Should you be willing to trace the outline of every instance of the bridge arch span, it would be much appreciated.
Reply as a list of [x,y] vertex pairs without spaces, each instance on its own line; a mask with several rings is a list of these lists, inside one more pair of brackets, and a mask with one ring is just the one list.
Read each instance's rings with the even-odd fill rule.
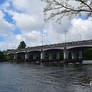
[[31,50],[26,52],[29,52],[27,53],[36,52],[41,52],[41,50]]
[[50,51],[62,51],[64,49],[62,48],[50,48],[42,50],[45,52]]
[[75,46],[67,47],[68,50],[77,49],[85,49],[92,48],[92,45],[84,45],[80,46]]

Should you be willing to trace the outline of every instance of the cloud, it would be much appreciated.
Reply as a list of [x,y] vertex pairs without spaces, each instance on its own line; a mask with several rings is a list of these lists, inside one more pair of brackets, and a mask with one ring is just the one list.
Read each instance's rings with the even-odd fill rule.
[[27,45],[30,46],[34,46],[41,45],[41,39],[42,41],[41,34],[39,31],[34,30],[28,33],[23,34],[26,39]]
[[41,29],[44,25],[44,23],[42,19],[37,16],[34,15],[34,16],[23,13],[19,14],[21,13],[14,13],[13,17],[13,21],[14,19],[16,21],[16,25],[22,30],[29,31],[34,30],[38,29],[37,30]]
[[22,40],[22,36],[18,34],[17,36],[16,34],[16,39],[20,41]]
[[40,1],[42,0],[13,0],[12,2],[14,7],[16,7],[16,8],[25,12],[32,15],[35,14],[33,15],[38,15],[38,16],[42,15],[43,9],[44,4]]
[[92,24],[90,18],[87,20],[83,20],[80,18],[74,18],[71,22],[71,26],[68,30],[67,35],[67,41],[74,41],[87,40],[92,39],[92,29],[91,31],[92,27]]
[[15,28],[14,24],[12,24],[6,21],[4,18],[5,15],[4,14],[1,10],[0,12],[0,34],[4,39],[4,41],[1,41],[0,44],[0,50],[12,48],[16,48],[17,46],[15,45],[18,45],[18,41],[19,40],[15,39],[15,34],[14,36],[13,31]]
[[7,30],[11,30],[9,29],[13,28],[13,25],[4,20],[4,13],[3,15],[2,11],[0,11],[0,31],[3,32],[7,32]]
[[[0,35],[4,36],[5,40],[4,42],[0,42],[0,49],[15,48],[17,48],[20,41],[24,40],[26,43],[28,47],[33,46],[41,45],[42,43],[42,35],[44,35],[43,40],[44,40],[44,44],[59,43],[61,43],[65,41],[65,30],[66,32],[66,37],[67,41],[82,40],[87,39],[91,39],[92,35],[92,30],[91,32],[92,26],[91,19],[82,20],[81,18],[75,18],[71,20],[64,19],[61,24],[56,23],[51,21],[46,23],[43,21],[44,17],[43,16],[43,9],[44,5],[41,1],[41,0],[7,0],[7,2],[6,2],[2,5],[2,9],[11,15],[12,15],[12,18],[14,22],[15,20],[15,24],[10,23],[2,17],[6,16],[0,10]],[[16,28],[19,28],[20,30],[20,34],[14,34],[12,30]],[[12,3],[12,8],[10,8],[10,6]],[[17,10],[21,11],[23,12],[18,12]],[[15,10],[11,9],[14,8]],[[45,34],[42,34],[43,33]]]
[[[45,25],[43,20],[37,16],[33,15],[35,16],[23,13],[14,13],[13,16],[13,20],[17,21],[16,22],[16,26],[20,28],[19,29],[21,30],[22,39],[26,41],[28,47],[29,46],[40,45],[41,43],[41,30],[43,30]],[[18,39],[21,39],[19,36],[18,34]]]

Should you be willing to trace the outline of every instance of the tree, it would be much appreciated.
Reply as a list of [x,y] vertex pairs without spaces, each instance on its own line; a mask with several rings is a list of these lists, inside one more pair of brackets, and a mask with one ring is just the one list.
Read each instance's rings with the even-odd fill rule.
[[0,52],[0,62],[2,62],[2,60],[5,60],[5,57],[3,52],[1,50]]
[[18,49],[24,49],[26,46],[25,42],[23,41],[21,41],[18,47]]
[[84,13],[88,16],[86,17],[88,17],[92,16],[92,0],[41,0],[47,3],[46,7],[44,9],[44,13],[46,18],[44,19],[46,20],[53,19],[53,18],[57,20],[57,21],[61,21],[63,17],[67,16],[67,17],[71,18],[77,15],[79,16],[80,15]]
[[92,49],[85,49],[83,52],[83,59],[86,60],[92,60]]

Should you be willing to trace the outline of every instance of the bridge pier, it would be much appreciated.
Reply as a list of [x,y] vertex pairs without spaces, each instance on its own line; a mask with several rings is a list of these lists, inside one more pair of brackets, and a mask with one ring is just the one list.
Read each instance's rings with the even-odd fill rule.
[[29,53],[26,52],[25,55],[25,60],[28,61],[29,59]]
[[68,59],[69,51],[66,49],[64,49],[64,60],[67,60]]
[[[81,62],[82,60],[82,50],[75,50],[75,49],[68,51],[70,50],[64,49],[64,62],[74,62],[72,63],[77,62]],[[13,59],[20,62],[29,61],[30,59],[30,53],[28,52],[23,52],[19,53],[15,53],[13,58],[15,58]],[[39,61],[44,61],[45,63],[45,53],[47,53],[42,51],[40,52],[32,52],[31,55],[33,59],[32,60],[31,58],[32,62],[37,62],[42,63]],[[56,62],[60,60],[60,51],[55,51],[55,54],[54,51],[52,52],[53,51],[49,52],[48,53],[48,59],[47,60],[49,61]],[[72,55],[72,58],[70,59],[68,58],[69,54],[70,51]],[[78,52],[78,57],[77,55]]]
[[42,51],[41,50],[40,56],[40,60],[44,60],[45,59],[44,54],[46,54]]
[[17,60],[18,56],[17,54],[18,53],[14,54],[14,60]]

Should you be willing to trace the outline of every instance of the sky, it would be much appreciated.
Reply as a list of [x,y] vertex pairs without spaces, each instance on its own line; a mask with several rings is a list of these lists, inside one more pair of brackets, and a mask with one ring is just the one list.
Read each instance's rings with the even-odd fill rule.
[[25,41],[27,46],[28,47],[42,45],[42,35],[43,37],[43,44],[45,45],[57,43],[61,43],[65,41],[65,31],[66,33],[66,41],[74,41],[87,40],[92,39],[92,19],[90,18],[86,19],[84,14],[82,17],[76,17],[70,20],[69,20],[65,18],[62,22],[63,23],[59,24],[54,21],[52,21],[44,22],[43,8],[45,7],[45,4],[39,0],[0,0],[0,50],[12,49],[16,49],[21,41]]

